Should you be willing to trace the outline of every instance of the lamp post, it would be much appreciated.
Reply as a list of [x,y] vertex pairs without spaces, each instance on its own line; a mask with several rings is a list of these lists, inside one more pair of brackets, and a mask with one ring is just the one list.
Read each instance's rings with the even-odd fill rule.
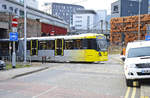
[[139,0],[139,16],[138,20],[139,18],[138,23],[138,40],[140,40],[140,18],[141,10],[140,12],[141,8],[141,1],[143,0]]
[[26,45],[27,47],[26,42],[27,44],[26,39],[26,0],[24,0],[24,63],[26,63]]

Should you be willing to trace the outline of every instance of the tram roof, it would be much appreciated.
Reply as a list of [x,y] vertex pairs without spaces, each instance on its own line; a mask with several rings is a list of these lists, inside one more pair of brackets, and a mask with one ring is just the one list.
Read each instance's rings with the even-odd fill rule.
[[[100,36],[105,36],[103,34],[91,33],[87,33],[87,34],[73,35],[59,36],[55,36],[41,37],[31,37],[26,39],[29,40],[47,40],[52,39],[50,40],[61,39],[83,39],[87,38],[88,39],[93,38],[97,38],[95,37],[102,35]],[[23,39],[22,37],[21,39]]]

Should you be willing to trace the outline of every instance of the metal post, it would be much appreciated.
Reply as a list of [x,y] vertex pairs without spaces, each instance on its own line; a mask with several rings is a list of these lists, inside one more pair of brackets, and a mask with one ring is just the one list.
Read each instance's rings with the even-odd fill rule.
[[16,66],[16,59],[15,46],[15,41],[13,41],[13,48],[12,61],[12,67],[15,68]]
[[140,15],[141,11],[140,13],[141,7],[141,0],[139,0],[139,14],[138,27],[138,40],[140,40]]
[[26,12],[26,0],[24,0],[24,63],[26,63],[26,42],[27,44],[26,39],[26,15],[27,17]]

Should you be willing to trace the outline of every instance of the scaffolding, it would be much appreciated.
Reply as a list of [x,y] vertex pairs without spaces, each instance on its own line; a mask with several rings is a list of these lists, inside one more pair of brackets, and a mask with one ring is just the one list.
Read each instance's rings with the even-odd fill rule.
[[[112,45],[116,45],[120,44],[125,43],[125,45],[129,42],[131,42],[135,40],[138,40],[138,20],[139,16],[130,16],[126,17],[122,17],[112,18],[111,21],[110,25],[111,23],[110,37],[110,41]],[[143,40],[144,40],[146,35],[147,35],[147,24],[150,24],[150,15],[148,14],[142,14],[144,15],[140,15],[140,21],[141,19],[140,26],[140,39]]]

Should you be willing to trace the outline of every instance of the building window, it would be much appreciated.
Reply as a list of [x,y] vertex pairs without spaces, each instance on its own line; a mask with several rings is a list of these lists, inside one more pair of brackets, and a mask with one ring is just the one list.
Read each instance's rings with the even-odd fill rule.
[[20,16],[24,16],[24,11],[20,10]]
[[133,5],[133,3],[131,2],[129,2],[129,7],[132,7]]
[[139,0],[128,0],[130,1],[134,1],[139,2]]
[[82,16],[76,16],[76,18],[82,18]]
[[9,7],[9,9],[12,13],[13,11],[13,7]]
[[81,27],[83,25],[74,25],[77,27]]
[[3,10],[4,9],[7,9],[7,6],[6,5],[2,5]]
[[24,3],[24,0],[20,0],[20,3]]
[[90,16],[88,16],[87,19],[87,30],[91,29],[90,28]]
[[18,8],[16,8],[15,11],[16,15],[18,12]]
[[83,20],[79,20],[75,22],[80,23],[83,22],[81,21]]

